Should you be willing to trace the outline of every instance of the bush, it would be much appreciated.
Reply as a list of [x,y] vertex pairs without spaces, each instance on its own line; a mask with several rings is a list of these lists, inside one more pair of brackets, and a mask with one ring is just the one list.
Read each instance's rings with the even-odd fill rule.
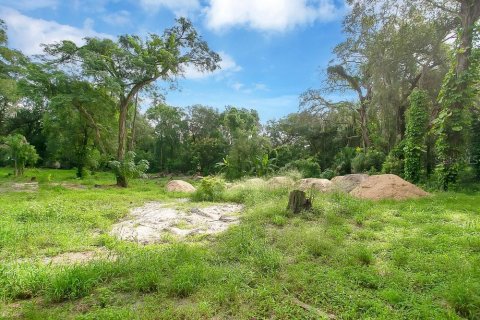
[[136,154],[132,151],[126,153],[125,158],[121,161],[110,161],[109,166],[113,171],[117,178],[121,178],[122,182],[122,187],[128,187],[128,180],[131,178],[137,178],[143,176],[148,169],[149,168],[149,164],[147,160],[140,160],[136,165],[134,161]]
[[337,175],[341,175],[350,174],[352,173],[352,161],[356,155],[355,150],[354,148],[349,147],[345,147],[342,149],[335,155],[334,160],[335,171]]
[[406,142],[402,141],[394,147],[387,156],[384,163],[383,162],[382,171],[384,173],[388,173],[395,174],[401,177],[405,176],[404,175],[404,149],[405,143]]
[[304,178],[315,177],[319,177],[321,173],[321,169],[319,164],[312,158],[308,158],[306,159],[301,159],[293,161],[287,164],[283,169],[284,170],[297,170],[301,173]]
[[334,176],[335,178],[335,173],[334,171],[330,169],[326,169],[320,176],[320,178],[326,179],[330,179],[329,180],[333,178]]
[[352,161],[353,172],[357,173],[370,172],[368,173],[380,172],[382,168],[382,165],[385,159],[385,155],[382,152],[371,149],[366,152],[366,153],[362,151],[358,153]]
[[206,177],[202,179],[200,186],[196,189],[198,190],[193,194],[192,199],[195,201],[216,201],[221,199],[225,190],[225,184],[223,180],[215,177]]

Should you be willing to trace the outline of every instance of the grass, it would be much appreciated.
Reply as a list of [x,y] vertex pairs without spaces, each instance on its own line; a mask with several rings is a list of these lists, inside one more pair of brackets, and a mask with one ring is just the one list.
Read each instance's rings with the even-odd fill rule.
[[[73,170],[28,170],[26,177],[15,182],[29,181],[34,175],[41,185],[38,192],[0,192],[0,318],[53,319],[265,319],[318,319],[321,314],[333,315],[338,319],[480,319],[480,192],[437,193],[428,198],[400,202],[390,201],[373,202],[358,200],[342,194],[315,195],[313,211],[291,216],[285,209],[288,198],[288,189],[269,190],[265,184],[229,189],[218,196],[217,200],[243,203],[247,206],[241,223],[208,241],[185,243],[166,243],[143,246],[116,240],[108,234],[112,224],[127,215],[130,209],[149,201],[168,201],[172,196],[164,192],[165,180],[134,180],[128,190],[113,188],[94,188],[94,184],[107,185],[115,182],[110,174],[102,173],[77,181]],[[116,259],[103,259],[81,264],[65,265],[44,265],[41,258],[66,252],[94,250],[102,246],[115,253]],[[80,183],[89,187],[84,190],[72,190],[59,186],[51,186],[52,182]],[[0,189],[4,190],[12,181],[7,169],[0,169]]]

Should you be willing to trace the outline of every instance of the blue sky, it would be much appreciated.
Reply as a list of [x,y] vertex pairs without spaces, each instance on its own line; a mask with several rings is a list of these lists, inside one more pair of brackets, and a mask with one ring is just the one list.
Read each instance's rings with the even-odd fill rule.
[[319,87],[322,77],[321,71],[332,57],[332,48],[343,39],[341,31],[341,21],[347,10],[343,0],[125,0],[0,0],[0,18],[7,22],[10,46],[31,54],[41,53],[40,44],[69,39],[81,44],[84,36],[113,37],[124,33],[144,35],[151,33],[160,33],[174,23],[175,17],[185,16],[191,19],[199,32],[214,50],[220,53],[223,59],[222,69],[212,74],[202,74],[189,69],[184,78],[179,81],[179,90],[166,92],[167,104],[184,107],[195,104],[209,105],[221,109],[227,105],[257,109],[262,121],[279,118],[298,109],[298,95],[309,88]]

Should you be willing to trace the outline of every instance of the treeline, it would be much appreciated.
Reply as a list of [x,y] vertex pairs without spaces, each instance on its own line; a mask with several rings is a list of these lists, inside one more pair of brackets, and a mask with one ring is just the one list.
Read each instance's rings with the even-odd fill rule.
[[[33,61],[7,46],[6,25],[1,28],[1,52],[0,132],[4,137],[17,133],[23,135],[39,154],[38,164],[48,166],[76,167],[80,177],[93,170],[116,168],[117,183],[124,186],[134,168],[146,169],[145,162],[137,166],[133,156],[148,161],[150,171],[208,175],[222,172],[229,180],[248,175],[262,176],[277,171],[298,170],[305,176],[329,177],[356,172],[378,172],[395,173],[415,183],[432,181],[445,190],[462,176],[480,180],[480,65],[479,32],[480,2],[473,0],[408,0],[399,2],[391,0],[348,0],[351,10],[343,21],[345,40],[334,47],[332,60],[325,71],[325,81],[316,88],[307,89],[300,97],[300,111],[262,125],[255,110],[228,106],[222,111],[198,104],[184,109],[167,105],[155,85],[157,80],[173,85],[188,64],[206,72],[216,70],[220,59],[198,35],[189,20],[181,19],[161,36],[152,35],[145,40],[129,35],[119,37],[117,41],[105,39],[86,39],[86,44],[80,47],[69,41],[47,45],[42,60]],[[139,107],[147,96],[152,102],[147,112],[140,112]],[[346,98],[328,99],[332,96]]]

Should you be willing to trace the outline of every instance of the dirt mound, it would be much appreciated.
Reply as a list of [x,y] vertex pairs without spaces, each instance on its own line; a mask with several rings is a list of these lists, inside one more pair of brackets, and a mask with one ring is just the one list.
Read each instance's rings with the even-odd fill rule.
[[347,175],[334,177],[331,181],[332,182],[334,187],[338,190],[343,191],[348,193],[358,186],[369,177],[367,174],[349,174]]
[[288,177],[284,176],[277,176],[279,177],[274,177],[268,180],[268,186],[272,188],[278,188],[289,187],[294,185],[294,180]]
[[382,175],[375,175],[369,177],[349,193],[352,195],[359,198],[378,200],[385,199],[405,200],[405,199],[425,197],[430,194],[416,186],[393,174],[384,174]]
[[196,191],[196,188],[189,183],[182,180],[172,180],[167,183],[166,188],[168,192],[183,192],[192,193]]
[[200,208],[195,207],[190,209],[169,207],[165,204],[157,202],[152,202],[131,211],[131,217],[127,220],[118,223],[113,226],[111,234],[122,240],[134,241],[145,244],[149,243],[162,242],[164,236],[169,234],[182,238],[190,235],[201,234],[214,234],[226,230],[231,224],[235,224],[239,222],[237,214],[243,210],[243,206],[236,204],[220,204],[208,207]]
[[308,179],[300,179],[298,188],[303,191],[311,189],[317,190],[323,192],[330,191],[332,187],[332,183],[330,180],[326,179],[310,178],[306,178]]

